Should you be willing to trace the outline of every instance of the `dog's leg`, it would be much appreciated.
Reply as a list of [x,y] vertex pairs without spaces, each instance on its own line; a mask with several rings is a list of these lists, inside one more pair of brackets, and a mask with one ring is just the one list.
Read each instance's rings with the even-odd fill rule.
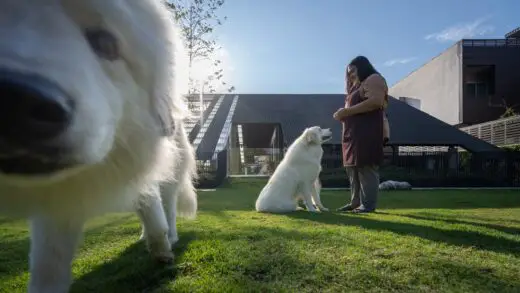
[[175,174],[177,181],[165,182],[161,187],[161,196],[166,217],[169,228],[168,237],[172,246],[179,240],[177,229],[177,224],[176,220],[178,216],[190,219],[195,219],[198,206],[196,190],[193,184],[193,180],[197,177],[197,170],[195,152],[190,143],[184,127],[179,126],[176,140],[180,151],[179,159]]
[[72,279],[72,274],[71,267],[77,246],[82,236],[84,221],[59,220],[49,217],[40,216],[31,219],[31,235],[30,260],[30,278],[28,290],[29,293],[64,293],[68,292]]
[[[177,199],[176,195],[178,184],[174,182],[163,182],[160,186],[160,195],[165,216],[168,227],[168,239],[172,246],[179,240],[176,227],[176,219]],[[142,233],[139,240],[146,240],[147,234],[145,225],[142,225]]]
[[314,183],[313,185],[312,192],[312,197],[314,204],[318,207],[320,211],[328,211],[328,209],[324,207],[324,206],[321,201],[320,195],[321,189],[321,185],[318,178],[317,178]]
[[161,198],[159,192],[159,186],[156,186],[148,192],[141,194],[137,204],[137,213],[141,220],[143,227],[143,233],[142,237],[146,240],[147,247],[154,258],[161,262],[169,263],[173,261],[173,254],[171,250],[171,245],[168,239],[168,225],[163,208]]
[[313,187],[311,184],[307,183],[303,183],[301,193],[306,207],[308,211],[313,212],[317,212],[317,209],[314,207],[312,197]]
[[168,231],[168,237],[169,241],[172,246],[179,240],[177,232],[176,221],[177,200],[178,200],[176,193],[177,192],[178,184],[175,182],[166,182],[162,184],[160,189],[162,202],[166,218],[167,223],[169,228]]

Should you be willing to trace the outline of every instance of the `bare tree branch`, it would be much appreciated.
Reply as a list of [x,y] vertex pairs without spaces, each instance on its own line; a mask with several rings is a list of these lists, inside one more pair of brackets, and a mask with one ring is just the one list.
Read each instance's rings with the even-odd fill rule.
[[[213,65],[215,69],[213,73],[202,81],[203,84],[210,84],[210,81],[220,82],[222,86],[228,84],[223,81],[224,73],[221,60],[215,59],[214,54],[219,48],[214,35],[214,31],[216,27],[221,25],[228,18],[219,16],[217,12],[224,4],[225,0],[165,0],[168,8],[173,12],[175,19],[181,27],[182,34],[185,39],[188,54],[190,70],[190,93],[197,90],[194,83],[192,70],[194,62],[201,60],[214,60]],[[234,87],[229,85],[228,90],[230,92],[234,91]],[[214,85],[211,85],[210,91],[214,89]]]

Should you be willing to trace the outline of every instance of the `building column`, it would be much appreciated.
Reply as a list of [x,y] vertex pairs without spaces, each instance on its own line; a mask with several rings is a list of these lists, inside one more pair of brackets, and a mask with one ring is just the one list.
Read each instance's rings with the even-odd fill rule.
[[240,173],[240,150],[238,144],[238,134],[237,125],[233,124],[232,125],[229,138],[229,140],[230,140],[228,145],[229,145],[228,151],[229,151],[228,155],[229,159],[229,165],[228,167],[231,175],[235,175]]

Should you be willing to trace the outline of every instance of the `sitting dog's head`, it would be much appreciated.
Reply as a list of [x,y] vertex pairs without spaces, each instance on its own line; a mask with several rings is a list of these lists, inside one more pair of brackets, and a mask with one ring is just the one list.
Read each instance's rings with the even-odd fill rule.
[[114,153],[127,153],[124,164],[143,164],[147,153],[154,153],[162,136],[167,135],[175,119],[183,119],[188,110],[178,95],[186,89],[180,87],[186,78],[177,66],[184,66],[182,51],[170,15],[160,1],[150,0],[78,0],[32,1],[4,0],[0,12],[0,179],[43,179],[91,166],[106,163]]
[[311,144],[320,145],[328,141],[332,138],[332,133],[330,129],[323,129],[318,126],[314,126],[308,128],[304,130],[303,135],[304,139],[307,144]]

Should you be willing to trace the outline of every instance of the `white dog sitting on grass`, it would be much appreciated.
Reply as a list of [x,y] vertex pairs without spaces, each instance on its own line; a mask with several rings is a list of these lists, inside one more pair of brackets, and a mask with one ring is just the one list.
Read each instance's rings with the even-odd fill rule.
[[317,212],[317,207],[321,211],[328,211],[321,202],[320,195],[321,185],[319,181],[319,175],[321,171],[321,161],[323,153],[322,144],[330,139],[332,135],[330,129],[323,129],[317,126],[306,129],[293,143],[288,149],[284,157],[267,183],[262,190],[256,202],[256,210],[259,212],[282,213],[292,212],[298,210],[298,201],[302,199],[308,211],[313,212]]

